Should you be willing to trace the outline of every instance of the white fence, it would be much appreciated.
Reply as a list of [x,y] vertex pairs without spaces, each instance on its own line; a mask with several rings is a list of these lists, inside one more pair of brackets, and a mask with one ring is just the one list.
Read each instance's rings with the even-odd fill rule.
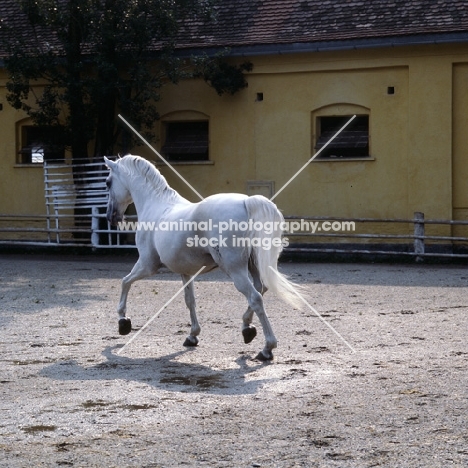
[[109,172],[103,162],[89,162],[89,160],[83,160],[68,164],[44,161],[44,185],[46,214],[29,216],[23,215],[0,215],[0,244],[46,246],[98,247],[102,248],[109,247],[117,248],[124,247],[135,248],[132,239],[135,233],[126,231],[117,231],[110,226],[105,215],[108,197],[107,189],[105,182]]

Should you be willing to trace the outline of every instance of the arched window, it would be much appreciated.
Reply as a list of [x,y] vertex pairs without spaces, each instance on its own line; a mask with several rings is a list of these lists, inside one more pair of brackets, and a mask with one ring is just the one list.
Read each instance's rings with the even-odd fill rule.
[[[370,110],[364,107],[350,104],[335,104],[318,109],[312,113],[312,141],[312,155],[321,150],[320,155],[316,158],[320,160],[355,159],[371,158],[370,145]],[[353,115],[357,116],[337,137],[322,150],[326,143],[331,140],[336,133],[350,120]]]
[[161,151],[168,161],[179,162],[209,161],[209,119],[205,114],[193,111],[182,111],[169,114],[162,118],[162,143]]
[[17,124],[18,143],[17,164],[41,164],[46,160],[50,161],[63,162],[65,154],[65,148],[63,142],[63,127],[39,126],[33,125],[30,119],[25,119]]

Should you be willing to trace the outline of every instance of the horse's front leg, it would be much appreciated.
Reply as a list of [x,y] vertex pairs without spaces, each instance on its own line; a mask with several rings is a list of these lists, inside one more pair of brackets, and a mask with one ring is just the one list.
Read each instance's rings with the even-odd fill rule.
[[195,298],[194,291],[194,284],[192,280],[189,284],[191,277],[190,275],[181,275],[184,285],[186,285],[184,289],[185,301],[188,308],[190,312],[191,324],[191,328],[190,335],[186,339],[183,345],[186,346],[197,346],[199,341],[197,337],[200,333],[201,329],[197,319]]
[[121,294],[117,312],[119,316],[119,335],[128,335],[131,331],[131,322],[130,318],[126,317],[126,306],[128,294],[132,284],[138,280],[152,275],[156,273],[159,267],[158,263],[151,265],[144,264],[141,260],[138,260],[129,274],[123,278],[122,283]]

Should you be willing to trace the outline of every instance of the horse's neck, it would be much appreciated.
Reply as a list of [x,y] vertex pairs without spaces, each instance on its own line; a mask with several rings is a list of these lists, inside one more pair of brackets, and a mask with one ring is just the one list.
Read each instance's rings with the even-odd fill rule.
[[157,190],[146,185],[142,185],[135,188],[131,193],[139,219],[147,218],[149,220],[158,220],[162,215],[162,214],[175,205],[184,204],[190,204],[190,202],[178,194],[176,191],[169,187],[163,190]]

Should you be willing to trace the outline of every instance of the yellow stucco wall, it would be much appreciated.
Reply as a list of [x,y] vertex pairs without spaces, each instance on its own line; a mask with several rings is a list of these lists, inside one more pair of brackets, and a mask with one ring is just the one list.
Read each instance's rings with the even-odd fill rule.
[[14,110],[7,102],[5,98],[5,89],[6,77],[4,71],[0,69],[0,103],[2,107],[0,114],[0,214],[36,214],[45,213],[42,167],[24,166],[19,168],[16,164],[16,156],[18,149],[16,126],[17,122],[27,117],[20,111]]
[[[412,218],[414,211],[422,211],[428,219],[468,218],[468,143],[467,120],[468,46],[436,45],[414,47],[251,57],[255,69],[248,76],[249,87],[233,96],[219,96],[202,81],[187,81],[164,87],[159,107],[162,120],[177,119],[185,115],[206,115],[210,123],[210,164],[177,164],[176,169],[204,196],[219,192],[246,192],[247,181],[273,181],[277,191],[311,156],[316,116],[365,111],[370,117],[370,150],[372,158],[364,161],[314,161],[274,200],[286,215],[350,217]],[[42,170],[38,167],[15,167],[15,153],[18,149],[15,134],[15,122],[24,118],[23,114],[10,108],[4,97],[4,76],[0,76],[0,102],[4,104],[0,116],[0,213],[44,213]],[[167,167],[160,167],[172,186],[194,202],[199,199]],[[132,151],[155,161],[156,156],[144,146]],[[157,138],[153,144],[160,150],[162,138]],[[389,86],[395,89],[393,96],[386,93]],[[257,93],[263,93],[263,101],[257,102]],[[162,124],[158,124],[157,134],[161,135]]]
[[[452,101],[453,105],[453,153],[452,180],[453,191],[452,198],[454,219],[468,221],[468,117],[468,63],[459,62],[453,64],[453,97]],[[453,230],[454,235],[461,236],[468,236],[468,226],[456,226]]]
[[[210,117],[210,155],[214,166],[177,166],[178,170],[204,195],[222,191],[246,191],[246,180],[273,180],[277,190],[311,157],[314,115],[341,112],[348,113],[354,109],[368,108],[370,116],[371,161],[313,161],[275,201],[286,214],[304,215],[411,218],[415,211],[423,211],[427,218],[448,219],[452,218],[452,186],[458,173],[452,171],[452,126],[457,129],[452,117],[454,67],[461,70],[464,62],[468,62],[468,49],[461,47],[429,47],[328,53],[304,55],[257,57],[253,59],[254,71],[248,77],[249,87],[234,97],[219,97],[201,83],[188,82],[166,87],[160,107],[162,115],[181,110],[201,111]],[[462,155],[468,145],[461,143],[457,149]],[[256,95],[261,92],[265,99],[261,102],[256,102]],[[388,86],[395,87],[395,94],[387,95]],[[459,115],[467,108],[460,104]],[[468,172],[468,165],[461,161],[462,167]],[[174,179],[174,185],[183,190],[182,186]],[[172,182],[173,177],[163,170]]]

